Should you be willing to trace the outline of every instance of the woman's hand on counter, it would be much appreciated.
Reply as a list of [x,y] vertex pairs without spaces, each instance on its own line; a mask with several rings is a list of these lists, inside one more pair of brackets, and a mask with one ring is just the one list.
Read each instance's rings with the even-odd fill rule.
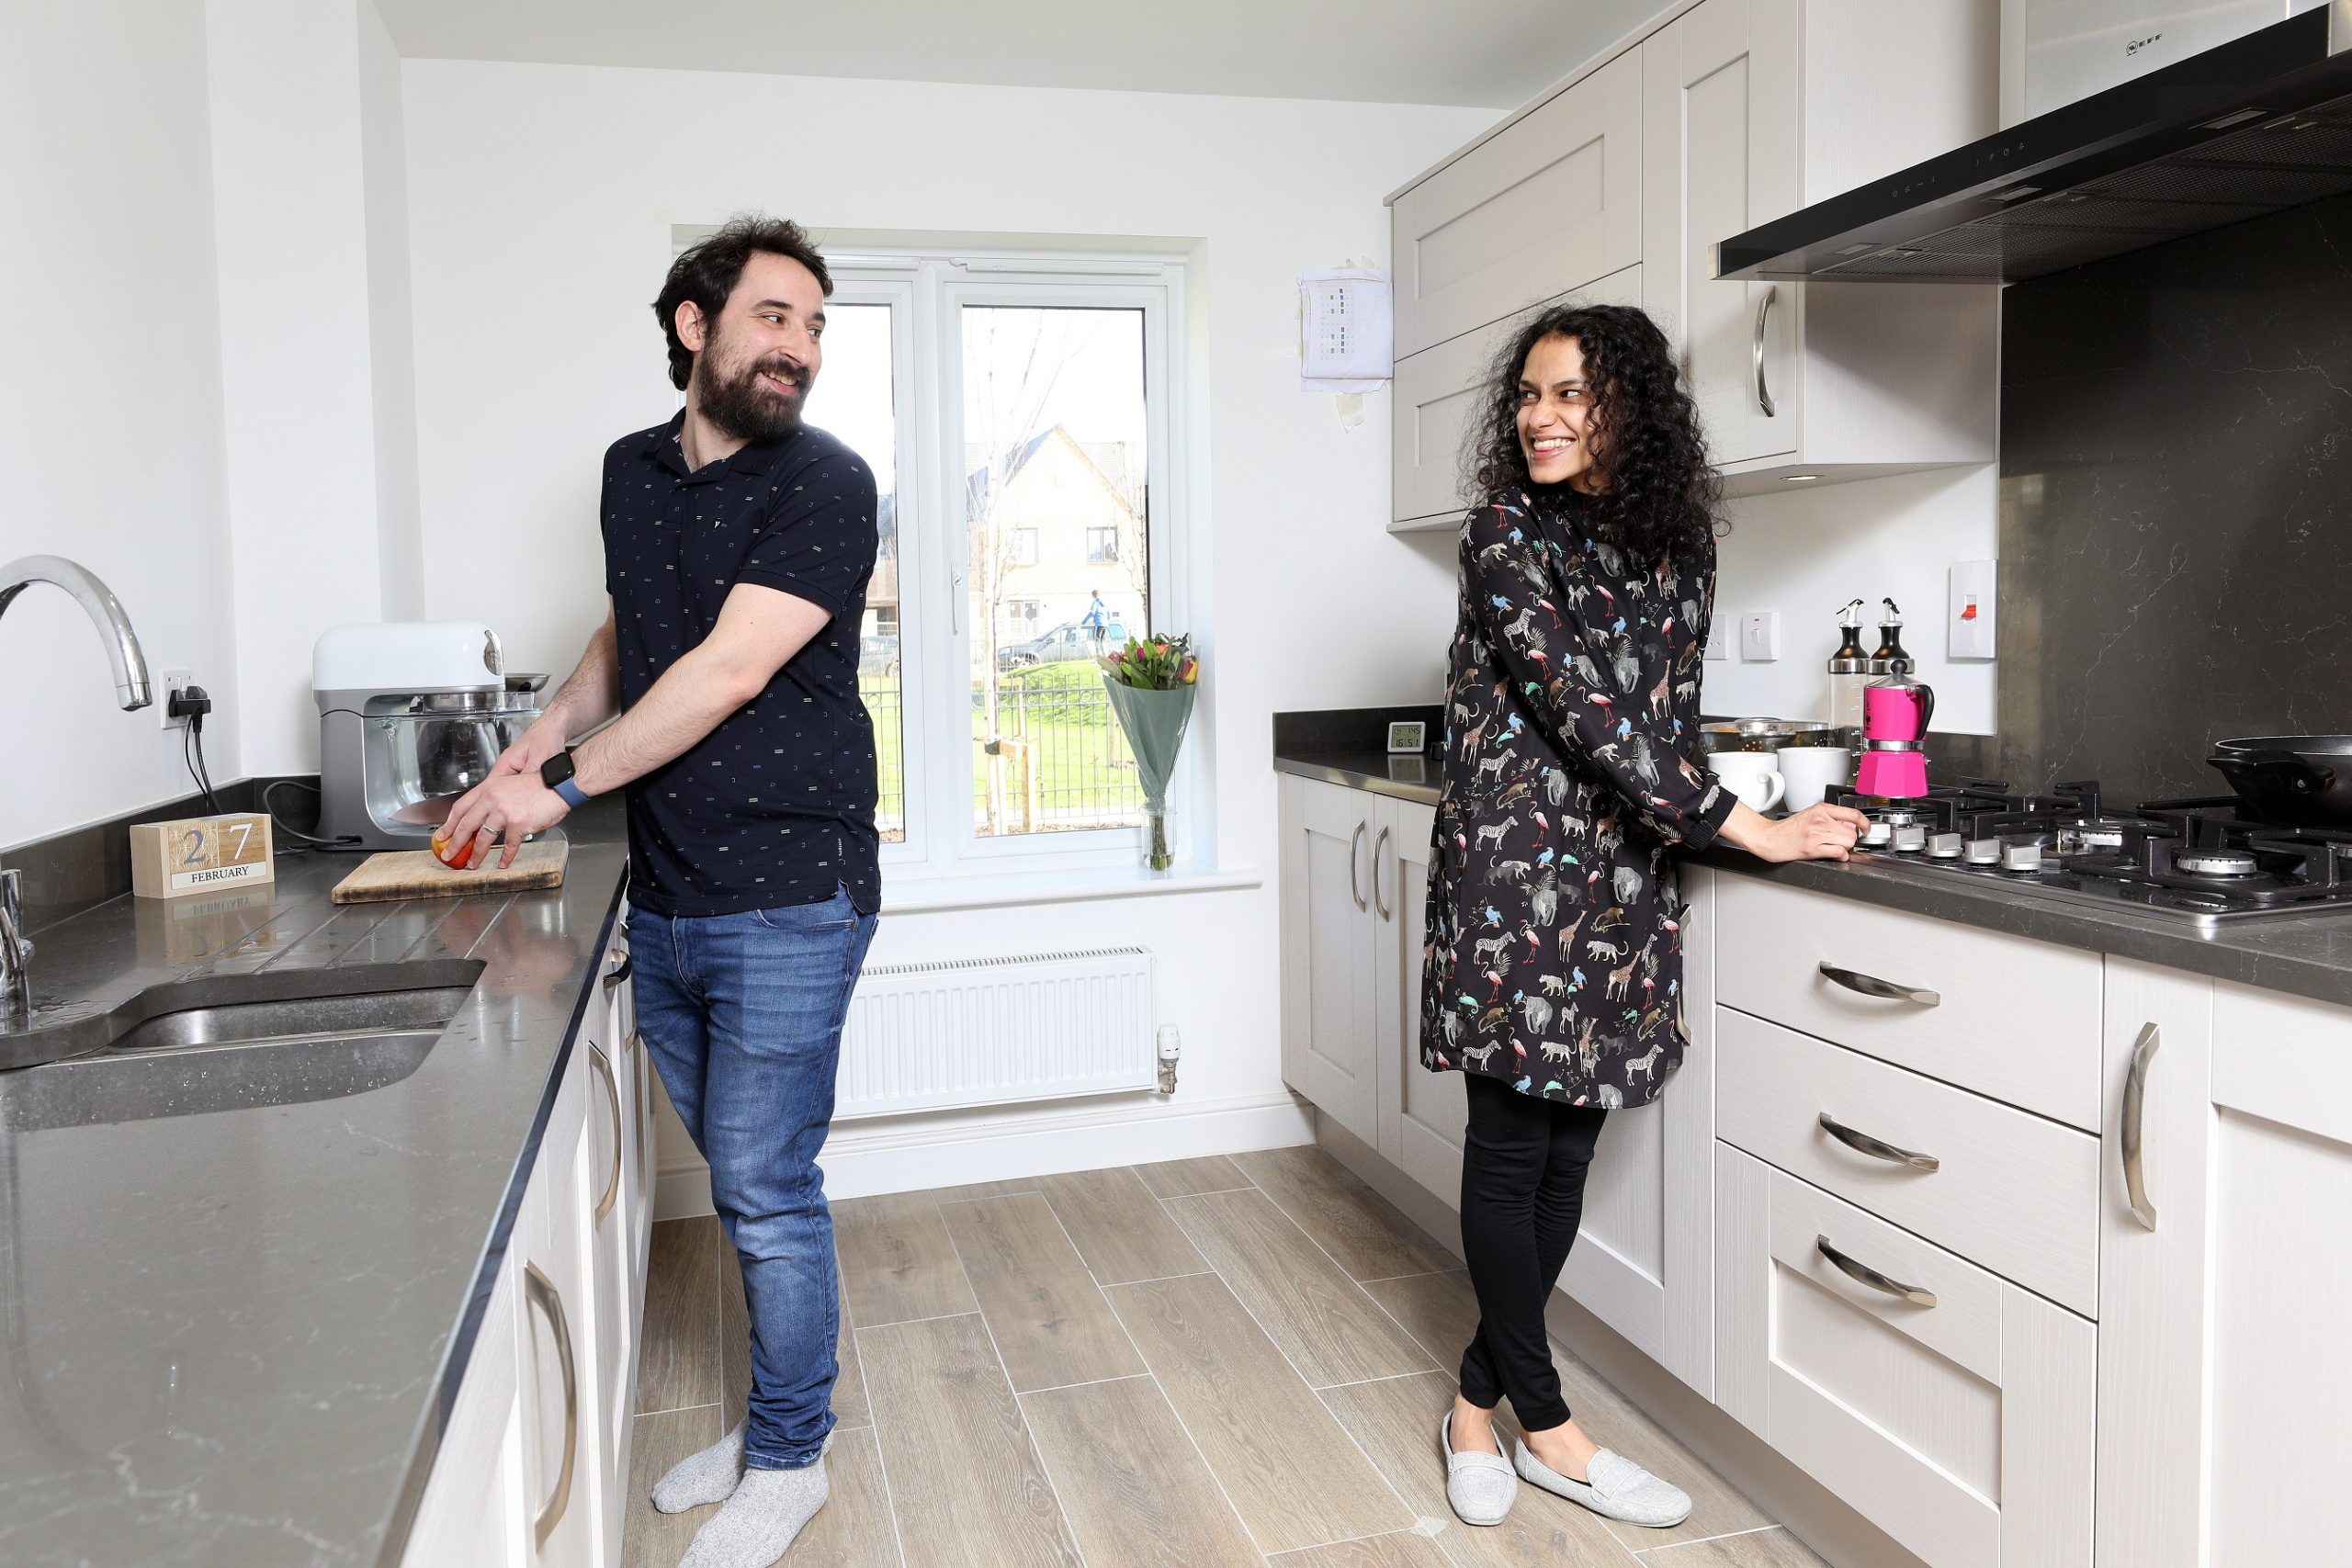
[[1815,804],[1779,819],[1768,818],[1743,803],[1736,804],[1717,836],[1724,841],[1768,862],[1778,863],[1812,859],[1846,860],[1869,819],[1854,808],[1826,803]]

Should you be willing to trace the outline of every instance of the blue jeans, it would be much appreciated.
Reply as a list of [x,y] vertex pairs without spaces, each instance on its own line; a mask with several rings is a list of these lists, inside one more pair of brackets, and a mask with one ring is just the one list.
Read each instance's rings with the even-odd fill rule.
[[831,1221],[817,1161],[831,1116],[841,1033],[852,992],[877,920],[859,914],[843,889],[829,900],[719,917],[672,919],[639,910],[631,914],[637,1019],[671,1100],[709,1166],[714,1206],[741,1263],[752,1337],[746,1462],[756,1469],[796,1469],[815,1461],[833,1424],[830,1395],[837,1373],[838,1281]]

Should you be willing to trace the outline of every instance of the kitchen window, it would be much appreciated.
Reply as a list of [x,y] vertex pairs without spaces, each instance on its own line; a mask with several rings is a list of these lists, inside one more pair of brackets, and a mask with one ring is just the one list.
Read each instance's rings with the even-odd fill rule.
[[1184,264],[1168,257],[882,250],[828,247],[836,286],[809,421],[847,441],[873,467],[886,525],[862,634],[861,687],[876,731],[884,862],[891,877],[1132,865],[1141,818],[1140,779],[1093,662],[1129,633],[1157,625],[1183,630],[1177,483]]

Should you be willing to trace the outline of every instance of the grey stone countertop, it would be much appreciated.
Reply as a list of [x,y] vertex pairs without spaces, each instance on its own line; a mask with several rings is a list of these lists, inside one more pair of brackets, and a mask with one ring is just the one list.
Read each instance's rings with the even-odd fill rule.
[[[2287,916],[2231,923],[2210,932],[2184,921],[2052,901],[2019,887],[1872,859],[1769,864],[1738,851],[1717,845],[1693,857],[1697,864],[2079,949],[2131,958],[2337,1004],[2352,1005],[2352,913]],[[1276,771],[1434,805],[1440,764],[1431,759],[1425,785],[1393,778],[1385,758],[1373,751],[1317,751],[1276,756]]]
[[357,862],[352,855],[281,857],[274,886],[166,901],[119,897],[45,930],[31,968],[36,998],[116,998],[163,979],[424,958],[472,958],[486,964],[461,1009],[411,1075],[342,1099],[24,1131],[0,1114],[0,1556],[11,1568],[395,1563],[531,1168],[576,1021],[590,1002],[627,867],[618,808],[575,813],[565,884],[540,892],[334,907],[328,892]]

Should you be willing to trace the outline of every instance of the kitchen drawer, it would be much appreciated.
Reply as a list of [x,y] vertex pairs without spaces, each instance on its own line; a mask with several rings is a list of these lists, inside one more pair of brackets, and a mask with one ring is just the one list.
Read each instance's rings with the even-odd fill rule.
[[[1736,874],[1721,879],[1718,999],[1727,1005],[2089,1131],[2100,1128],[2101,962],[2098,955]],[[1886,981],[1921,993],[1920,1001],[1864,995],[1824,974],[1825,964],[1857,977],[1856,984]]]
[[[2087,1321],[1727,1145],[1719,1146],[1718,1404],[1933,1568],[2078,1568],[2090,1561],[2095,1450],[2095,1326]],[[1894,1285],[1926,1292],[1917,1302],[1860,1280],[1831,1261],[1825,1246]]]
[[[1718,1137],[2087,1316],[2097,1316],[2099,1142],[2095,1136],[1731,1010],[1717,1008]],[[1820,1125],[1825,1112],[1854,1133],[1938,1161],[1933,1171],[1854,1148]]]

